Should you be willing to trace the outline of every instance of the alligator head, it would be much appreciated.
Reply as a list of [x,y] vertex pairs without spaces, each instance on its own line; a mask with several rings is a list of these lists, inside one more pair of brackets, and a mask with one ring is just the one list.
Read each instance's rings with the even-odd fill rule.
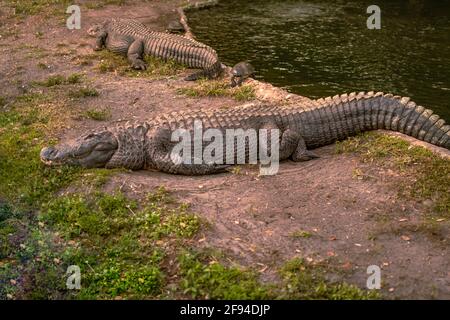
[[120,127],[111,130],[107,129],[97,130],[89,133],[67,144],[63,144],[53,147],[49,147],[42,149],[40,155],[42,162],[48,165],[61,165],[65,164],[81,166],[85,168],[98,168],[102,167],[111,168],[126,168],[134,170],[142,169],[145,165],[146,161],[146,153],[145,149],[146,137],[148,126],[144,125]]
[[83,136],[68,144],[63,144],[52,147],[43,148],[40,154],[40,158],[45,164],[53,166],[67,164],[81,166],[87,168],[92,168],[105,167],[116,152],[118,148],[118,141],[111,131],[105,131],[90,133]]
[[98,23],[93,25],[88,29],[87,34],[92,37],[97,37],[105,28],[105,23]]

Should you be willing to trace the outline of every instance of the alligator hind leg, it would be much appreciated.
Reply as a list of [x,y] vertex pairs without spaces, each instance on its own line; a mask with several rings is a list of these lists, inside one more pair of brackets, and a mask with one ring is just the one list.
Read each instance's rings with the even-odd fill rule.
[[307,149],[306,144],[303,138],[300,137],[298,141],[297,147],[291,156],[292,160],[296,162],[305,161],[307,161],[318,158],[320,157],[313,152],[308,150]]
[[146,70],[146,65],[143,59],[144,49],[144,44],[142,40],[135,40],[130,46],[128,49],[127,56],[128,59],[134,69],[142,70]]

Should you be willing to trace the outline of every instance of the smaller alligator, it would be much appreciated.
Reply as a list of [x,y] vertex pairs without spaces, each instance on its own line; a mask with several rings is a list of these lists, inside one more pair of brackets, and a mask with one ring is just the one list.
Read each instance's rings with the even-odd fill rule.
[[172,59],[191,68],[197,68],[203,71],[192,74],[184,79],[188,81],[193,81],[203,77],[212,78],[218,77],[222,71],[222,67],[215,50],[208,46],[195,40],[179,35],[157,32],[153,31],[146,26],[134,20],[120,19],[110,19],[99,25],[95,25],[88,30],[88,34],[97,38],[95,50],[100,50],[105,47],[112,52],[124,55],[126,55],[133,68],[142,70],[146,70],[146,65],[143,59],[144,54],[164,59],[165,60]]
[[113,168],[123,167],[134,170],[153,169],[173,174],[198,175],[223,172],[229,166],[228,155],[232,159],[243,153],[248,160],[249,150],[254,150],[255,145],[264,147],[264,141],[268,136],[255,140],[250,138],[244,146],[236,146],[233,140],[223,140],[214,154],[225,161],[210,162],[195,156],[195,150],[193,161],[179,161],[172,156],[178,142],[171,141],[172,134],[179,129],[187,130],[189,140],[198,141],[203,144],[203,148],[209,148],[212,143],[210,138],[195,137],[195,123],[201,121],[202,127],[225,133],[230,129],[247,131],[279,129],[279,160],[306,161],[317,157],[311,150],[365,131],[381,129],[397,131],[450,150],[450,126],[431,111],[405,98],[388,94],[369,92],[361,92],[315,100],[295,105],[278,106],[274,105],[250,105],[213,111],[190,111],[167,114],[132,125],[110,127],[92,131],[67,144],[45,148],[41,152],[41,160],[48,165],[72,164],[88,168],[100,167]]
[[[246,79],[254,76],[255,70],[253,66],[250,63],[246,62],[240,62],[233,67],[231,71],[232,76],[231,79],[231,87],[240,86],[241,86],[242,82]],[[236,83],[235,79],[237,78],[239,79]]]

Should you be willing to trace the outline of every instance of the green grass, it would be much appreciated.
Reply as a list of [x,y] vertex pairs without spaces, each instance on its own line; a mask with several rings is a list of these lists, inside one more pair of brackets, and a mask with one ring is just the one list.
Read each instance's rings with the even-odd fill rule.
[[[51,168],[46,166],[41,163],[39,155],[41,149],[53,141],[46,135],[52,130],[59,127],[66,121],[67,115],[61,109],[62,102],[58,100],[59,95],[51,93],[29,93],[16,98],[9,111],[0,113],[0,197],[17,206],[29,208],[38,208],[41,204],[49,199],[58,191],[79,178],[82,172],[91,172],[87,170],[82,170],[78,168],[66,166]],[[91,170],[94,176],[96,171]]]
[[296,238],[308,238],[312,237],[312,233],[311,233],[307,231],[300,230],[293,232],[291,235],[291,237]]
[[88,109],[83,115],[88,118],[97,121],[105,121],[111,119],[111,111],[108,109]]
[[82,82],[83,77],[81,74],[75,73],[66,77],[62,75],[53,75],[42,81],[38,81],[32,82],[36,85],[47,87],[52,87],[62,85],[73,84],[77,84]]
[[32,206],[48,199],[51,195],[62,187],[68,185],[75,177],[79,170],[68,167],[61,167],[57,169],[51,169],[43,165],[40,161],[39,154],[46,141],[44,127],[49,126],[50,114],[40,111],[38,104],[44,102],[48,97],[44,95],[31,94],[20,97],[15,103],[12,110],[0,114],[0,195],[13,203]]
[[178,259],[180,264],[181,286],[182,292],[196,299],[248,299],[266,299],[270,297],[268,287],[261,285],[258,281],[257,274],[251,271],[239,269],[235,267],[227,267],[213,260],[207,261],[201,255],[190,252],[183,252]]
[[255,99],[255,93],[253,87],[244,85],[240,87],[232,88],[230,86],[226,81],[218,80],[208,80],[204,79],[199,81],[196,85],[191,87],[183,88],[178,89],[178,93],[184,95],[191,97],[231,97],[238,101],[247,101]]
[[356,300],[375,299],[379,298],[379,294],[375,291],[363,291],[355,286],[344,283],[331,283],[325,279],[326,268],[320,266],[307,264],[301,259],[296,258],[286,263],[280,271],[283,283],[279,298],[286,299],[295,299],[308,300],[312,299],[329,300]]
[[150,56],[146,56],[144,60],[147,66],[146,71],[141,71],[132,69],[126,57],[107,51],[109,50],[104,50],[91,55],[83,57],[81,64],[85,65],[95,60],[100,60],[96,68],[103,73],[110,72],[114,72],[124,76],[133,77],[142,77],[153,78],[170,77],[176,75],[185,69],[184,66],[172,60],[165,61],[161,59]]
[[80,88],[70,91],[69,93],[69,97],[76,99],[84,98],[89,97],[96,97],[100,95],[98,91],[94,88],[88,87],[82,87],[84,88]]
[[144,202],[140,203],[126,198],[122,193],[108,194],[103,193],[89,194],[74,194],[51,201],[42,207],[41,221],[58,230],[65,239],[84,244],[78,251],[71,253],[68,263],[79,265],[84,275],[83,288],[79,293],[78,298],[88,299],[99,298],[114,298],[118,296],[129,298],[157,297],[162,291],[166,272],[163,264],[166,253],[164,249],[171,240],[189,239],[196,234],[200,226],[198,217],[186,211],[186,207],[172,202],[167,192],[163,189],[159,189],[154,194],[150,194]]
[[107,5],[116,5],[121,6],[125,4],[126,2],[126,0],[99,0],[95,1],[88,1],[90,2],[86,3],[86,7],[89,9],[97,9],[102,8]]
[[83,75],[78,73],[73,73],[67,77],[66,82],[69,84],[74,84],[81,83],[83,79]]
[[[433,202],[432,213],[439,216],[450,217],[450,178],[450,160],[442,157],[420,146],[413,146],[408,142],[402,139],[375,132],[370,132],[344,141],[337,144],[336,149],[337,153],[356,153],[364,163],[373,163],[394,170],[399,173],[400,177],[397,184],[399,195],[405,198],[423,201],[428,200]],[[363,175],[362,170],[358,175]]]
[[17,15],[24,16],[39,14],[43,13],[48,14],[52,14],[59,13],[60,15],[65,14],[65,9],[72,3],[68,0],[10,0],[6,0],[6,4],[14,8]]

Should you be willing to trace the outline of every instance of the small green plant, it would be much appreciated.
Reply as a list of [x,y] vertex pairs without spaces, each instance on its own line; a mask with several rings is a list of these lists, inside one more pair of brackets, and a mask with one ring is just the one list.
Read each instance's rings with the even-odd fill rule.
[[99,92],[94,88],[88,87],[84,87],[74,90],[72,90],[69,94],[70,97],[76,99],[90,97],[95,97],[99,96]]
[[75,73],[66,78],[62,75],[54,75],[49,77],[45,80],[41,81],[35,81],[34,84],[46,87],[52,87],[61,85],[72,84],[76,84],[82,82],[82,75],[77,73]]
[[54,75],[56,76],[51,76],[45,80],[44,81],[40,81],[34,82],[38,85],[40,85],[46,87],[51,87],[64,84],[66,83],[66,80],[64,76],[58,75]]
[[73,73],[75,74],[71,74],[68,78],[67,76],[67,83],[70,84],[74,84],[81,83],[83,78],[83,75],[78,73]]
[[189,252],[183,252],[178,258],[180,265],[180,273],[182,277],[181,286],[184,292],[193,298],[222,299],[265,299],[270,298],[269,289],[258,282],[257,275],[250,271],[243,270],[233,267],[227,267],[213,260],[209,262],[201,261],[208,258],[195,253]]
[[43,63],[44,62],[40,62],[37,64],[38,68],[45,70],[49,68],[48,67],[47,64]]
[[250,86],[243,86],[234,88],[230,88],[229,83],[221,80],[208,80],[204,79],[199,81],[196,85],[191,87],[183,88],[178,89],[178,93],[191,97],[231,97],[239,101],[246,101],[255,99],[255,95],[254,88]]
[[89,109],[91,110],[87,110],[84,115],[89,118],[93,120],[100,121],[106,121],[110,119],[111,117],[111,111],[108,109]]
[[307,231],[301,230],[300,230],[293,232],[291,235],[291,237],[296,238],[308,238],[312,237],[312,233],[311,233]]
[[280,274],[283,282],[281,294],[281,299],[299,299],[303,300],[307,299],[346,300],[358,300],[375,299],[379,298],[378,292],[370,291],[363,291],[355,286],[344,283],[331,283],[325,280],[324,276],[325,272],[324,267],[317,265],[311,265],[306,263],[301,259],[297,258],[287,262],[281,269]]

